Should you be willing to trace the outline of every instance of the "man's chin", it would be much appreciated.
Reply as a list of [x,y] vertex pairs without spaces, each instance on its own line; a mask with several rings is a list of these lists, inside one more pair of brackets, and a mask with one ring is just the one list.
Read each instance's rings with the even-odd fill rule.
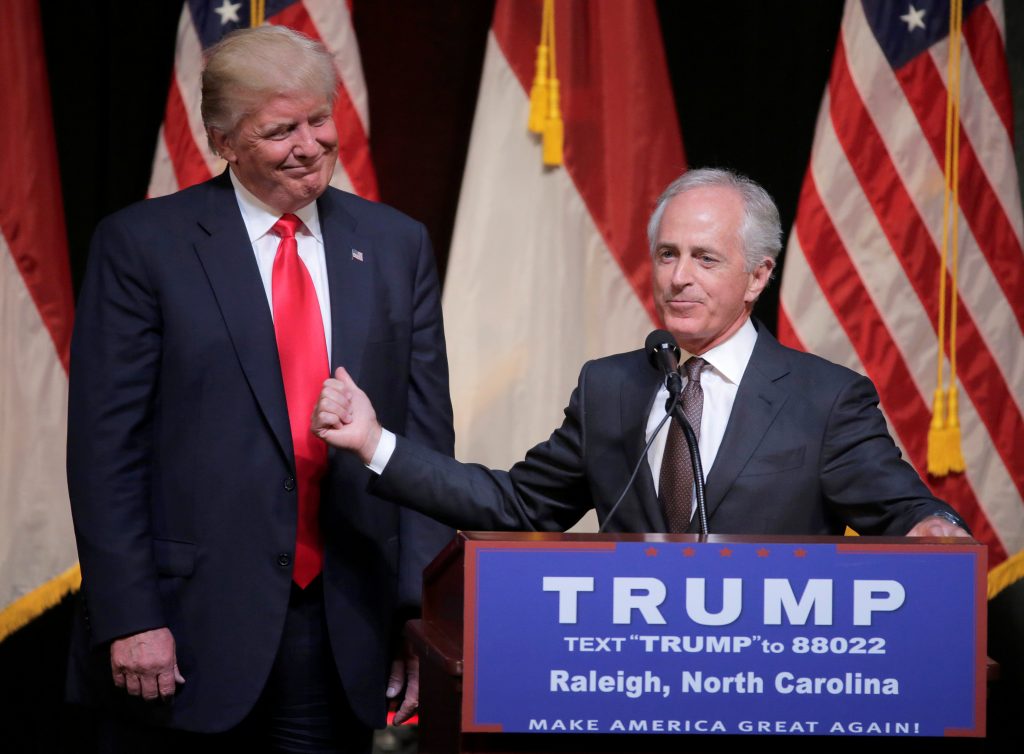
[[693,337],[699,329],[697,318],[670,314],[663,318],[667,330],[677,337]]
[[311,200],[317,198],[326,191],[329,184],[329,176],[325,177],[318,174],[316,175],[310,175],[298,180],[292,181],[292,193],[296,196]]
[[689,320],[679,321],[670,319],[666,324],[666,328],[675,338],[678,345],[685,350],[690,351],[693,344],[701,342],[702,338],[704,334],[694,325],[697,324]]

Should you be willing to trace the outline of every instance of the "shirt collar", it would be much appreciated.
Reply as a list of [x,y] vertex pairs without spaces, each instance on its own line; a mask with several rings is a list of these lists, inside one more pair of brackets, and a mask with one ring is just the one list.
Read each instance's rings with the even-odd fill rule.
[[[749,316],[740,329],[727,340],[704,353],[700,356],[727,381],[738,385],[741,380],[751,356],[757,339],[757,332]],[[685,354],[682,360],[684,362],[690,356]]]
[[[281,215],[259,199],[243,185],[229,167],[229,174],[250,242],[252,243],[269,233],[274,224],[279,220]],[[293,213],[302,221],[308,233],[322,244],[323,240],[318,217],[316,202],[313,201]]]

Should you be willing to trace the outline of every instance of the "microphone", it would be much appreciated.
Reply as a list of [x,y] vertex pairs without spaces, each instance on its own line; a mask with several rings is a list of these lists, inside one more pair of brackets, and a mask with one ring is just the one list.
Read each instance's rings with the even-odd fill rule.
[[652,366],[665,374],[665,383],[670,395],[669,405],[674,404],[682,389],[682,380],[678,370],[680,355],[680,350],[673,335],[665,330],[655,330],[648,335],[645,342],[645,350]]
[[683,412],[680,403],[680,397],[682,382],[678,369],[680,351],[673,335],[665,330],[654,330],[645,340],[645,350],[651,364],[654,368],[663,372],[665,376],[665,383],[670,395],[666,403],[666,412],[643,449],[628,481],[597,532],[602,533],[624,499],[651,447],[665,423],[673,417],[680,423],[687,441],[691,463],[694,473],[697,504],[697,513],[701,534],[706,535],[708,531],[704,490],[704,480],[697,439]]
[[672,334],[664,330],[655,330],[645,340],[645,348],[651,365],[665,374],[666,384],[670,394],[666,406],[666,415],[672,415],[681,428],[687,442],[695,489],[696,513],[702,536],[708,534],[704,477],[697,438],[685,415],[680,400],[682,381],[678,371],[680,351]]

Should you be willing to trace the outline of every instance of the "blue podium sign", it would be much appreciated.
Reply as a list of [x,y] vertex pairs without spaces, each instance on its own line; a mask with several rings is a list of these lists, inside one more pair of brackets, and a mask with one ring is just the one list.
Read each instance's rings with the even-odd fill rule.
[[724,541],[466,541],[463,731],[597,733],[984,736],[986,555],[981,544],[893,543],[845,538],[827,543]]

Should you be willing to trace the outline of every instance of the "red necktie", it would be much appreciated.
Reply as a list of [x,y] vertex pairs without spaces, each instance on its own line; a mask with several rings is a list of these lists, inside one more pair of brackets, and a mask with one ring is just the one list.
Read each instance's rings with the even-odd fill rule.
[[272,274],[272,295],[275,330],[295,457],[298,504],[298,523],[293,575],[294,582],[303,589],[320,573],[322,566],[322,544],[318,521],[320,482],[326,467],[326,445],[312,434],[309,426],[310,418],[324,380],[330,375],[322,317],[317,295],[307,268],[298,255],[295,233],[302,223],[295,215],[285,214],[271,229],[280,239]]

